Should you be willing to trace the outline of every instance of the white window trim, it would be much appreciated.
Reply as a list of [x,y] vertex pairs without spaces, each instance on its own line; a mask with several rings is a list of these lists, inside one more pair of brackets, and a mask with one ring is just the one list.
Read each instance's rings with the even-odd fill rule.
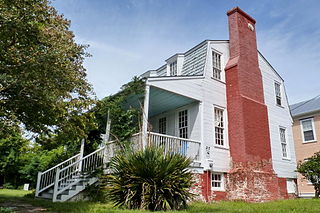
[[[283,126],[279,126],[278,130],[279,129],[280,146],[281,153],[282,155],[282,159],[285,160],[291,160],[290,147],[289,149],[288,138],[287,128]],[[286,146],[287,157],[283,157],[282,147],[282,143],[281,138],[280,129],[284,129],[285,130],[284,134],[285,132]]]
[[187,110],[188,124],[187,122],[188,135],[187,139],[190,139],[191,134],[190,127],[190,111],[189,106],[186,106],[176,109],[175,118],[176,116],[175,121],[175,133],[176,137],[180,137],[179,132],[179,112],[186,110]]
[[[224,54],[220,51],[216,50],[218,49],[212,48],[211,49],[210,53],[211,57],[209,58],[211,58],[209,63],[212,63],[210,64],[209,65],[210,69],[211,67],[209,74],[210,72],[210,77],[215,80],[220,82],[225,83],[225,74],[224,70],[225,66]],[[221,72],[221,78],[220,80],[213,77],[213,54],[211,53],[215,52],[219,54],[220,54]]]
[[[282,83],[278,82],[279,81],[274,81],[274,86],[273,84],[274,88],[275,100],[276,105],[280,107],[283,107],[283,96],[282,87]],[[278,84],[279,86],[280,94],[280,98],[281,104],[280,106],[277,102],[277,96],[275,88],[275,84]]]
[[[227,135],[228,137],[227,130],[227,121],[226,112],[225,108],[215,105],[213,105],[213,136],[213,143],[215,148],[225,149],[229,149],[228,143],[227,142],[228,140]],[[224,145],[222,145],[216,144],[215,127],[215,108],[219,109],[223,111],[224,130],[223,135],[224,141]]]
[[[225,180],[224,173],[218,172],[216,172],[212,171],[211,174],[211,187],[212,191],[225,191]],[[221,186],[219,187],[213,187],[213,178],[212,178],[214,174],[219,175],[221,175]]]
[[160,133],[160,119],[161,119],[165,118],[166,120],[165,124],[166,132],[165,134],[168,135],[168,120],[167,116],[162,116],[158,117],[157,121],[158,119],[158,131],[161,135],[162,134],[164,133]]
[[[300,119],[300,125],[302,140],[303,143],[310,143],[317,142],[317,137],[315,129],[314,120],[314,118],[312,117],[310,118],[308,118]],[[306,120],[311,120],[312,128],[314,136],[314,140],[305,141],[304,133],[303,128],[302,122]]]

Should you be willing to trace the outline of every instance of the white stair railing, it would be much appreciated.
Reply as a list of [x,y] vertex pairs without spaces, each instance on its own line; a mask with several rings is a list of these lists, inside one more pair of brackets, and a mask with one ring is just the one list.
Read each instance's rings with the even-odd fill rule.
[[40,193],[53,186],[55,181],[55,177],[56,175],[57,169],[61,169],[68,166],[72,164],[80,159],[80,153],[79,153],[66,160],[47,170],[43,172],[38,172],[38,175],[36,189],[36,196],[39,196],[39,192]]
[[90,173],[94,171],[99,168],[102,168],[104,161],[105,150],[106,146],[103,147],[93,152],[79,160],[61,169],[58,168],[56,173],[54,186],[53,199],[54,202],[57,201],[57,196],[67,189],[68,189],[82,180],[88,176],[90,176]]

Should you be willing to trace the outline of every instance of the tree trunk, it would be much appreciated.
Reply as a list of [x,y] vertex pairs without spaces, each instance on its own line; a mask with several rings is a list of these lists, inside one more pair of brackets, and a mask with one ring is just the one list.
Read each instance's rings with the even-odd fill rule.
[[314,186],[315,190],[315,198],[319,198],[320,194],[320,186],[315,186],[317,185]]

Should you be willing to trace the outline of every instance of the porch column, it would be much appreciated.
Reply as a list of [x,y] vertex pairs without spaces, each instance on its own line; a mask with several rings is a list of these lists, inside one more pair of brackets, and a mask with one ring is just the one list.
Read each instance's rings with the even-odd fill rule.
[[147,84],[146,83],[145,94],[143,110],[143,114],[142,131],[142,144],[143,150],[146,147],[147,143],[147,139],[148,135],[147,132],[148,124],[148,120],[149,102],[149,98],[150,86]]

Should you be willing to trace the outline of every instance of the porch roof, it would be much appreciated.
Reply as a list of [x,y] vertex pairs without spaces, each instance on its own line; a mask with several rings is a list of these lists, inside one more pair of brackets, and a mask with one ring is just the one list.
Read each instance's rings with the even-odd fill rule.
[[[199,101],[189,97],[188,97],[169,91],[157,87],[151,86],[150,85],[149,100],[149,117],[174,109],[190,104],[194,102],[198,102]],[[143,103],[143,99],[141,101],[142,95],[133,95],[129,97],[128,97],[125,104],[125,108],[133,107],[135,108],[139,108],[141,104],[139,103]]]
[[159,88],[151,86],[150,88],[149,103],[149,117],[174,109],[190,104],[194,102],[199,101],[179,94],[175,93]]

